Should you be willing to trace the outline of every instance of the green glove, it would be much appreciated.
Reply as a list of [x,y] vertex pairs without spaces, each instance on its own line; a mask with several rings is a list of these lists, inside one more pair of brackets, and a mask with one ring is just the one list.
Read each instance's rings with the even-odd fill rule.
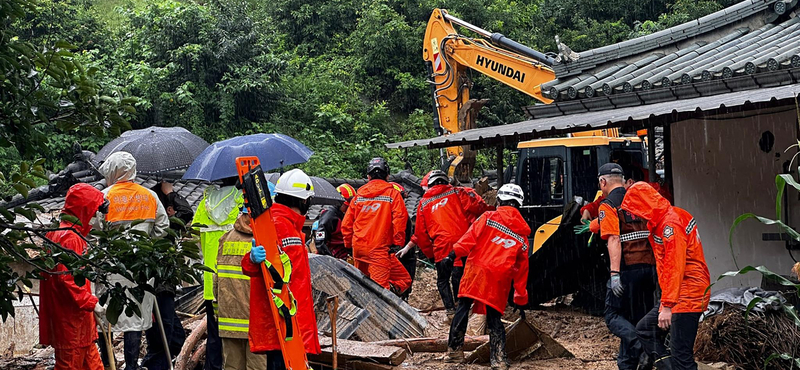
[[579,235],[590,231],[590,220],[582,220],[582,225],[575,226],[574,229],[574,234]]

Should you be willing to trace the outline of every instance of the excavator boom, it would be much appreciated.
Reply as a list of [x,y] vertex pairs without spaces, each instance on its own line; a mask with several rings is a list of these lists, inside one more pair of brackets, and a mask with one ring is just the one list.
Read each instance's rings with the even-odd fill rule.
[[[428,66],[434,110],[434,128],[440,136],[475,128],[475,119],[477,111],[486,101],[470,100],[469,93],[471,86],[467,71],[472,69],[493,78],[546,104],[553,102],[542,95],[541,85],[556,78],[554,72],[548,67],[554,63],[551,57],[516,42],[498,33],[493,33],[448,14],[445,10],[434,9],[427,26],[423,48],[423,58]],[[443,165],[449,167],[449,174],[463,181],[471,179],[474,162],[474,153],[467,147],[447,147],[447,154],[443,159]],[[473,38],[456,33],[455,25],[463,27],[480,36]]]

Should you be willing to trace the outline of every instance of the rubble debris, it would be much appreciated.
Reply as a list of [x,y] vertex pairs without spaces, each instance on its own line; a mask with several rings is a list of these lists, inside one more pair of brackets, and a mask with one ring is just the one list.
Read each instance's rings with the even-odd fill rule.
[[[420,337],[424,335],[424,330],[427,326],[427,322],[417,311],[394,294],[378,285],[353,266],[330,256],[316,255],[309,255],[309,262],[312,276],[312,286],[313,290],[324,293],[329,296],[338,295],[340,299],[340,306],[344,307],[346,302],[350,302],[355,306],[368,312],[369,316],[357,327],[354,335],[363,341],[368,342],[393,339]],[[345,323],[337,323],[337,327]],[[325,308],[321,312],[328,312]]]
[[[698,359],[707,362],[724,362],[733,365],[737,368],[759,369],[764,368],[764,363],[772,354],[793,353],[800,353],[800,331],[794,323],[792,319],[782,312],[769,311],[762,313],[751,312],[745,321],[744,316],[744,306],[730,306],[722,313],[709,318],[701,322],[695,344],[695,354]],[[787,360],[776,359],[770,362],[769,368],[779,370],[792,368],[793,363]],[[740,309],[731,309],[736,307]]]
[[[202,315],[202,319],[197,319],[191,333],[187,338],[182,348],[175,361],[175,370],[190,370],[195,368],[189,366],[194,359],[193,353],[200,352],[201,348],[197,346],[201,339],[205,336],[207,327],[207,320],[205,320],[205,315]],[[201,344],[203,355],[205,352],[205,341]],[[196,346],[197,350],[195,351]]]
[[[337,345],[339,364],[341,368],[349,368],[348,364],[352,361],[364,360],[369,362],[395,366],[403,363],[407,355],[407,351],[402,348],[378,345],[371,343],[339,339]],[[320,342],[322,353],[318,355],[309,355],[309,360],[315,362],[326,364],[331,364],[333,358],[332,339],[325,336],[320,336]]]
[[[346,300],[341,300],[337,312],[336,326],[337,330],[337,337],[343,339],[348,339],[355,333],[357,328],[369,317],[370,313],[366,310],[360,308]],[[330,316],[327,310],[326,301],[330,296],[324,292],[314,290],[313,295],[315,303],[314,304],[318,330],[328,336],[331,336],[331,323]]]
[[[548,335],[539,329],[533,324],[524,319],[519,319],[507,328],[506,341],[506,350],[509,360],[514,361],[519,361],[527,359],[541,360],[561,357],[566,358],[573,358],[574,355]],[[488,342],[479,347],[465,359],[467,363],[488,363],[490,356],[490,348]]]
[[[402,339],[374,342],[370,344],[396,347],[407,349],[410,353],[421,352],[447,352],[448,337],[443,337],[439,338],[424,338]],[[470,336],[465,337],[462,349],[465,351],[473,351],[489,341],[488,335]]]

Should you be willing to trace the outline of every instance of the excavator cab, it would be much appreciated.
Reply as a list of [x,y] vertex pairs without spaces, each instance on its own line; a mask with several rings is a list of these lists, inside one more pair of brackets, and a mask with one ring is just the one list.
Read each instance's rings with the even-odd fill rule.
[[529,258],[530,270],[528,281],[529,304],[534,305],[546,302],[554,298],[577,291],[585,292],[602,306],[608,272],[604,246],[594,243],[588,247],[589,234],[575,235],[572,228],[580,223],[580,209],[584,203],[594,201],[598,196],[597,172],[601,165],[624,158],[624,162],[647,168],[646,156],[641,138],[635,137],[583,136],[578,137],[543,139],[520,143],[516,174],[517,183],[524,189],[526,199],[521,211],[533,231]]

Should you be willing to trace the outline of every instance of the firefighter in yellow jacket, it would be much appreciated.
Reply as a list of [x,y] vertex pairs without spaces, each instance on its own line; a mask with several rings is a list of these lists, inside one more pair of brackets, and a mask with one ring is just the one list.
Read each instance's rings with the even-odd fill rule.
[[222,340],[223,362],[223,370],[262,370],[267,368],[265,354],[252,354],[248,343],[250,288],[250,278],[242,273],[241,259],[252,247],[253,234],[250,225],[250,218],[245,207],[234,225],[234,229],[226,233],[220,238],[214,278],[214,295],[218,303],[218,312],[219,334]]

